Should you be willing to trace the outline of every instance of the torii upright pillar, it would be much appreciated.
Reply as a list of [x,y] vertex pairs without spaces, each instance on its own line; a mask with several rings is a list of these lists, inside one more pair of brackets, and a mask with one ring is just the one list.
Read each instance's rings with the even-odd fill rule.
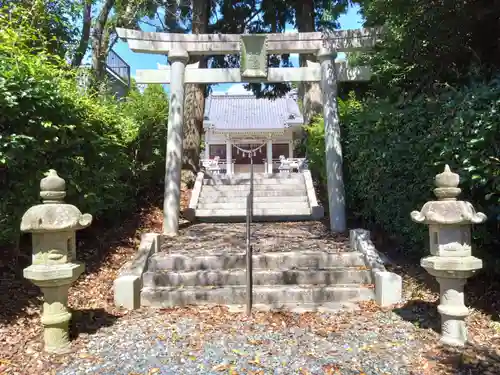
[[331,231],[339,233],[346,231],[345,196],[343,177],[342,154],[340,132],[340,125],[337,102],[337,74],[335,60],[337,52],[322,48],[318,53],[321,69],[321,85],[322,93],[325,136],[326,169],[329,207],[330,227]]
[[185,70],[189,55],[185,50],[175,49],[168,53],[168,58],[171,63],[172,78],[170,86],[171,93],[170,95],[167,139],[166,150],[166,156],[163,213],[164,217],[163,224],[163,235],[174,236],[178,234],[179,224],[180,200],[181,173],[183,146],[183,123],[184,101],[184,82]]

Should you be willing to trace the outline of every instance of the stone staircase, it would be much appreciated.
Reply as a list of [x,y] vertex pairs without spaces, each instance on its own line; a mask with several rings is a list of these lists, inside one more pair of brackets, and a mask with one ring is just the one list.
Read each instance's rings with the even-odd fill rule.
[[[355,251],[345,251],[337,252],[314,250],[308,250],[306,243],[303,251],[269,252],[257,253],[253,254],[253,301],[256,309],[280,309],[308,311],[327,310],[335,310],[347,304],[374,298],[372,273],[366,266],[363,254]],[[149,260],[147,271],[143,275],[143,287],[141,293],[141,306],[167,307],[206,304],[241,305],[246,304],[246,261],[244,252],[209,254],[200,254],[195,251],[190,253],[156,253]]]
[[[272,175],[260,174],[254,174],[254,198],[253,221],[284,221],[320,219],[323,215],[323,209],[318,206],[309,171],[305,173],[275,174]],[[207,222],[244,221],[246,216],[246,200],[250,187],[250,174],[239,174],[232,176],[215,176],[204,175],[196,201],[190,203],[194,211],[194,215],[198,220]]]

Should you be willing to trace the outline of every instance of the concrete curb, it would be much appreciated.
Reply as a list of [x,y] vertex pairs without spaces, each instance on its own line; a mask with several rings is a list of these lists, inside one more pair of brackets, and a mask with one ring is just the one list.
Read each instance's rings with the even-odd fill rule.
[[198,203],[202,187],[205,174],[204,172],[198,172],[191,194],[190,201],[188,206],[183,212],[184,217],[191,222],[195,220],[196,210]]
[[162,235],[157,233],[146,233],[141,236],[141,241],[138,249],[133,259],[122,267],[119,272],[119,276],[115,279],[113,287],[114,289],[114,302],[115,306],[131,310],[140,308],[140,297],[142,286],[142,274],[146,271],[148,261],[151,255],[159,251],[161,246]]
[[371,270],[375,286],[375,300],[380,306],[385,307],[402,302],[402,276],[387,271],[384,264],[384,256],[376,250],[375,246],[371,240],[370,231],[362,229],[354,229],[350,231],[350,246],[355,251],[361,252],[364,256],[366,267]]
[[311,215],[313,219],[318,220],[324,217],[324,208],[318,204],[318,203],[311,174],[310,170],[303,170],[302,173],[304,177],[305,184],[310,207],[311,209]]

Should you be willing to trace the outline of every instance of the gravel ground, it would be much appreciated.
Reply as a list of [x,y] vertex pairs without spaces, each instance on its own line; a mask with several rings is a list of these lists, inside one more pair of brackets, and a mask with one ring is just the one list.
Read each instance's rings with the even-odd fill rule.
[[304,314],[282,313],[255,313],[251,319],[242,314],[230,314],[222,307],[202,307],[197,309],[192,308],[152,311],[140,319],[123,319],[113,326],[101,329],[97,334],[87,337],[79,356],[56,373],[61,375],[86,374],[250,374],[387,374],[426,374],[412,370],[422,347],[415,327],[390,311],[345,311],[334,314],[308,313]]
[[[304,250],[313,251],[336,252],[350,251],[348,239],[345,235],[331,233],[324,223],[316,221],[302,222],[260,223],[253,223],[251,228],[253,249],[254,253],[263,252],[282,252]],[[191,254],[195,251],[200,254],[235,253],[245,251],[246,241],[245,223],[202,223],[193,225],[181,230],[179,236],[174,239],[166,239],[162,247],[162,251],[179,254]]]

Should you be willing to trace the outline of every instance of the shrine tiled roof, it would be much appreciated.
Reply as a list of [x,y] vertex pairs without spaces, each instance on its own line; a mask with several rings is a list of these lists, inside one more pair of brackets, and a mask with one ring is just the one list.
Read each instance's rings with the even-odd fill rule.
[[204,122],[212,125],[214,129],[221,130],[262,130],[283,129],[287,127],[301,125],[303,124],[303,118],[298,105],[294,96],[290,95],[281,98],[271,99],[257,99],[253,94],[241,94],[222,93],[210,95],[206,100]]

